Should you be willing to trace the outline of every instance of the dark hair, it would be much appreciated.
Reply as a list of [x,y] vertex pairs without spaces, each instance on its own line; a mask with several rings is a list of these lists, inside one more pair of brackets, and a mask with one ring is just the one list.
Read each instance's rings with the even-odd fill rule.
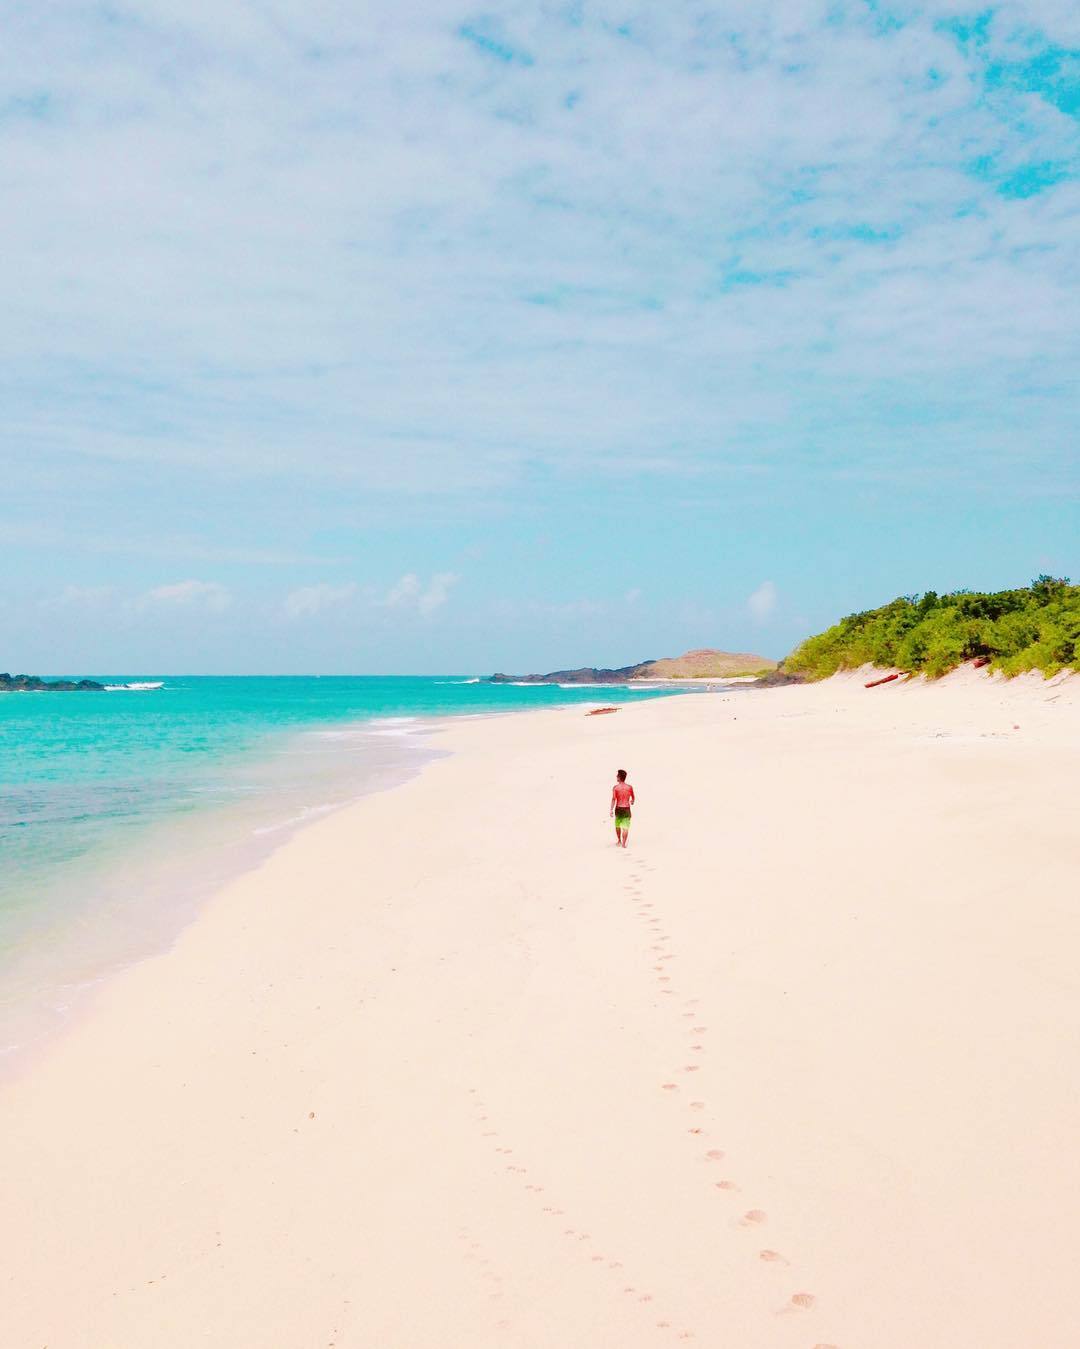
[[625,781],[627,774],[626,770],[622,769],[618,769],[616,774],[618,781]]

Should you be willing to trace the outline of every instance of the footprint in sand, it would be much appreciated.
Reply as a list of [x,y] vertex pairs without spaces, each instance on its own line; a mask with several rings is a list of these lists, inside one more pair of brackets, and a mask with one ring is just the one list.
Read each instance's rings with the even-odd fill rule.
[[676,1083],[669,1082],[661,1084],[662,1089],[669,1091],[673,1091],[678,1089]]
[[738,1186],[733,1182],[729,1180],[723,1180],[715,1182],[715,1188],[723,1191],[734,1192],[738,1192]]
[[753,1209],[746,1212],[740,1221],[740,1225],[745,1226],[756,1225],[764,1223],[767,1219],[767,1215],[763,1210]]
[[718,1149],[711,1149],[705,1153],[706,1159],[710,1161],[718,1161],[723,1159],[725,1155],[723,1151]]
[[772,1264],[780,1264],[787,1265],[789,1262],[779,1253],[770,1249],[759,1251],[759,1259],[764,1262]]
[[695,1110],[701,1110],[705,1108],[705,1102],[701,1101],[693,1101],[689,1103],[689,1108]]
[[799,1292],[791,1296],[790,1303],[797,1308],[808,1309],[814,1306],[816,1299],[814,1295],[806,1292]]

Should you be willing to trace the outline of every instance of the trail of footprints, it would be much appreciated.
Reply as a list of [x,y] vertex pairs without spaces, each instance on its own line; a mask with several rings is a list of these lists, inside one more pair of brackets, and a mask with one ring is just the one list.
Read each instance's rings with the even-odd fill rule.
[[[466,1226],[459,1226],[457,1233],[458,1242],[462,1248],[462,1259],[472,1265],[479,1281],[485,1289],[489,1301],[493,1304],[500,1304],[504,1298],[503,1284],[504,1280],[499,1268],[492,1260],[488,1251]],[[509,1317],[501,1316],[494,1323],[494,1328],[501,1331],[512,1328],[512,1322]],[[498,1312],[497,1305],[494,1310]]]
[[[694,1330],[681,1326],[659,1305],[645,1283],[629,1275],[622,1261],[598,1249],[593,1239],[535,1178],[514,1149],[505,1144],[477,1088],[469,1088],[469,1098],[480,1139],[500,1161],[503,1174],[533,1199],[542,1218],[549,1222],[553,1238],[564,1241],[609,1282],[612,1294],[634,1300],[659,1332],[687,1342],[698,1338]],[[660,1086],[677,1103],[685,1102],[689,1112],[686,1134],[696,1145],[706,1143],[708,1132],[701,1123],[709,1107],[704,1099],[685,1100],[684,1088],[694,1088],[693,1074],[699,1072],[709,1027],[700,1024],[697,998],[682,998],[678,1015],[689,1041],[686,1059]],[[678,999],[681,995],[675,984],[672,964],[677,958],[652,902],[644,899],[642,872],[652,869],[639,862],[626,888],[646,931],[651,968],[658,994]],[[503,1277],[483,1246],[466,1227],[457,1230],[465,1260],[474,1266],[497,1315],[503,1298]],[[798,1315],[815,1307],[814,1294],[797,1290],[778,1311],[777,1315]],[[761,1209],[748,1208],[734,1222],[753,1235],[768,1223],[768,1215]],[[760,1264],[783,1272],[791,1266],[784,1254],[764,1247],[755,1254]],[[724,1161],[725,1153],[718,1147],[703,1147],[700,1155],[710,1168]],[[735,1181],[725,1177],[709,1181],[717,1191],[735,1195],[740,1189]],[[494,1323],[497,1330],[509,1329],[512,1321],[503,1316]],[[839,1349],[835,1344],[818,1342],[812,1349]]]
[[[637,1302],[643,1315],[650,1317],[656,1330],[682,1341],[691,1341],[698,1338],[693,1330],[677,1324],[676,1319],[657,1303],[646,1283],[629,1274],[622,1261],[607,1251],[600,1251],[590,1233],[579,1226],[573,1216],[549,1194],[546,1186],[532,1179],[530,1169],[521,1162],[513,1148],[506,1147],[477,1088],[469,1088],[469,1097],[480,1138],[502,1162],[503,1173],[534,1200],[542,1217],[549,1222],[552,1235],[566,1243],[580,1254],[581,1259],[607,1278],[612,1294]],[[466,1250],[466,1258],[475,1260],[483,1278],[495,1284],[502,1281],[467,1229],[461,1228],[458,1236]],[[497,1322],[497,1328],[506,1328],[510,1322],[504,1320]]]
[[[671,937],[664,929],[653,902],[645,898],[643,872],[653,869],[639,861],[625,886],[639,922],[645,927],[651,968],[659,995],[674,998],[682,996],[675,984],[672,971],[677,954],[669,949]],[[683,997],[677,1014],[689,1042],[685,1061],[659,1087],[677,1103],[684,1100],[684,1088],[693,1089],[695,1075],[700,1069],[709,1027],[700,1024],[698,997]],[[708,1139],[708,1131],[699,1123],[708,1107],[704,1099],[691,1099],[686,1103],[691,1115],[685,1132],[696,1144]],[[778,1311],[779,1315],[795,1314],[812,1309],[817,1301],[811,1292],[795,1291]],[[768,1221],[768,1215],[759,1208],[747,1208],[737,1220],[738,1225],[752,1233],[758,1232]],[[780,1270],[788,1269],[790,1262],[780,1253],[767,1247],[757,1250],[757,1260],[765,1266]],[[705,1147],[700,1156],[711,1167],[724,1161],[725,1153],[718,1147]],[[734,1180],[725,1177],[710,1180],[714,1189],[729,1194],[739,1193],[739,1187]],[[817,1343],[812,1349],[837,1349],[836,1345]]]

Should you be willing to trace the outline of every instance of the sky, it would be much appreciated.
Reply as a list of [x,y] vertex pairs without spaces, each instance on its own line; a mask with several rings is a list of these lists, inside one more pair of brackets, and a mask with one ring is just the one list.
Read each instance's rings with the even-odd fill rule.
[[0,399],[0,669],[58,673],[345,673],[534,671],[583,664],[621,664],[707,645],[780,657],[808,633],[900,594],[1022,585],[1041,572],[1080,577],[1080,10],[1073,0],[1016,3],[634,0],[417,0],[394,6],[362,0],[8,0],[0,49]]

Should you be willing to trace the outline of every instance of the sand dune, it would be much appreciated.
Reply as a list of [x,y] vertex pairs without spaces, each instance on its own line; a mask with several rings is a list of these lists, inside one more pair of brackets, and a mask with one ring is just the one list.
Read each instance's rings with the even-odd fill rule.
[[[1080,1333],[1075,1291],[1080,1132],[1076,776],[1080,710],[1076,681],[997,683],[963,673],[934,687],[900,683],[867,692],[856,675],[813,687],[674,697],[591,719],[570,708],[450,726],[441,741],[456,752],[412,782],[312,826],[218,897],[170,952],[115,979],[76,1026],[1,1094],[0,1344],[6,1349],[277,1349],[480,1349],[626,1349],[680,1342],[775,1349],[1075,1349]],[[617,766],[628,768],[639,795],[628,853],[612,848],[606,798]]]

